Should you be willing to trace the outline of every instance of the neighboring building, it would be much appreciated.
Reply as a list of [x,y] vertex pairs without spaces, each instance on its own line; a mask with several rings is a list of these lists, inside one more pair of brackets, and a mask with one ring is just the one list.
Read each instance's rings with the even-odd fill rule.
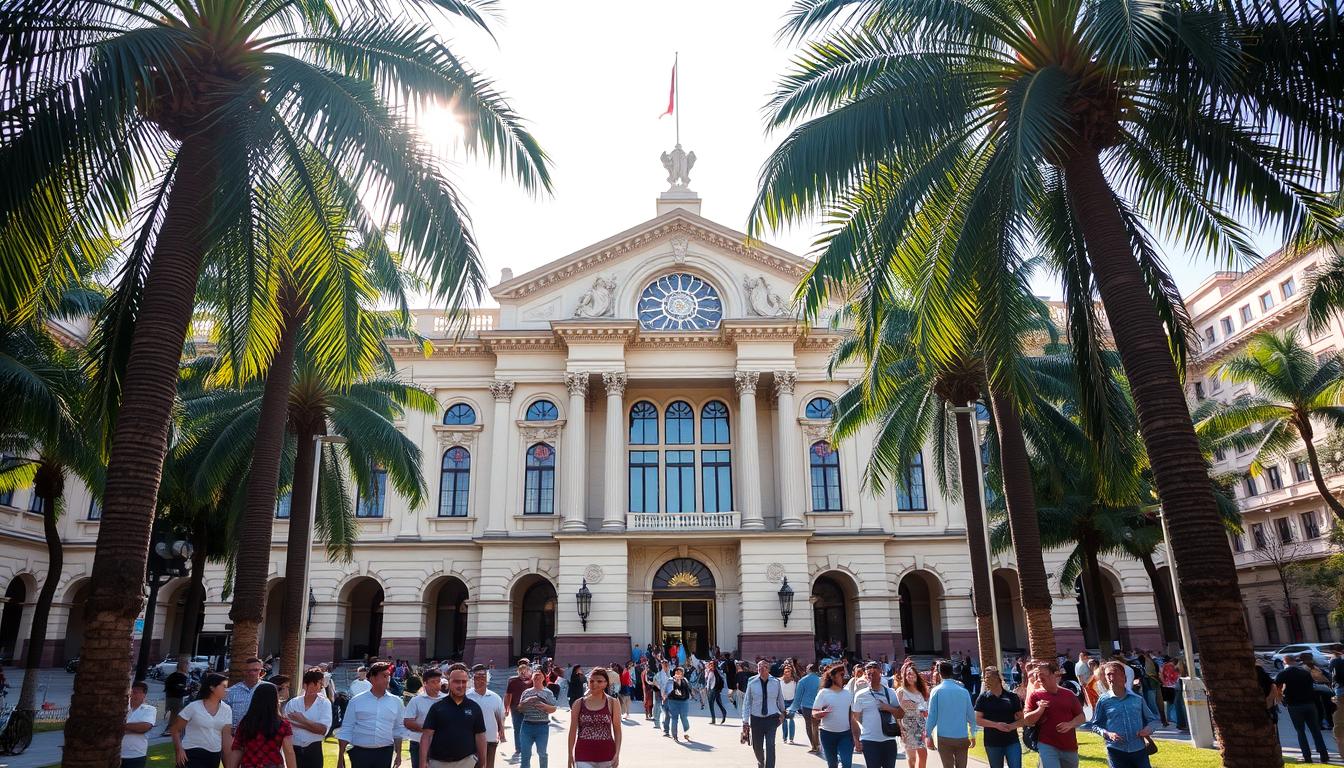
[[[1344,632],[1327,618],[1331,607],[1307,592],[1283,583],[1283,568],[1292,561],[1319,559],[1329,552],[1327,536],[1335,518],[1317,491],[1300,445],[1287,457],[1254,478],[1247,472],[1256,452],[1219,451],[1214,457],[1214,473],[1233,475],[1236,498],[1243,515],[1243,535],[1230,537],[1241,584],[1246,621],[1255,645],[1275,647],[1296,641],[1325,642],[1340,640]],[[1258,331],[1298,328],[1299,337],[1319,359],[1344,349],[1344,325],[1337,313],[1322,332],[1312,336],[1305,330],[1306,284],[1325,255],[1317,251],[1299,257],[1282,250],[1247,272],[1215,272],[1185,300],[1202,348],[1192,356],[1187,373],[1188,394],[1196,402],[1210,397],[1225,402],[1253,392],[1248,385],[1233,385],[1214,375],[1216,367],[1244,350],[1246,340]],[[1337,493],[1344,489],[1344,475],[1328,475],[1327,486]],[[1318,447],[1324,438],[1324,429],[1317,436]]]
[[[421,331],[434,340],[430,358],[413,344],[396,343],[393,352],[403,375],[436,394],[440,413],[408,416],[401,428],[421,446],[430,502],[415,510],[384,482],[357,503],[359,537],[352,564],[325,563],[320,545],[314,552],[308,662],[374,653],[413,659],[455,657],[501,665],[542,645],[562,661],[587,663],[625,658],[631,645],[679,639],[702,655],[715,645],[748,658],[759,654],[813,656],[816,641],[836,641],[867,656],[963,651],[975,648],[963,507],[941,495],[932,460],[912,465],[907,488],[874,496],[862,480],[873,432],[833,447],[828,438],[831,407],[854,370],[827,377],[827,360],[839,334],[797,322],[788,301],[809,262],[701,217],[699,200],[683,180],[657,199],[657,217],[492,288],[498,308],[473,311],[466,335],[451,338],[442,312],[417,313]],[[61,522],[67,558],[51,620],[51,660],[78,653],[83,602],[99,523],[85,490],[72,482],[68,512]],[[21,493],[0,509],[0,584],[19,585],[5,613],[11,646],[21,645],[45,563],[40,524]],[[1107,559],[1103,600],[1126,648],[1161,646],[1151,585],[1137,562]],[[262,651],[278,653],[288,503],[282,498],[275,527]],[[1012,556],[995,558],[995,580],[1004,647],[1026,644]],[[183,579],[164,587],[153,636],[156,650],[183,650],[193,630],[183,626]],[[1081,624],[1071,584],[1053,610],[1061,650],[1096,644]],[[204,630],[221,632],[227,623],[223,569],[208,569]],[[575,595],[584,583],[593,594],[586,628],[577,613]],[[786,578],[796,597],[786,624],[778,595]],[[1046,570],[1062,573],[1063,553],[1051,552]]]

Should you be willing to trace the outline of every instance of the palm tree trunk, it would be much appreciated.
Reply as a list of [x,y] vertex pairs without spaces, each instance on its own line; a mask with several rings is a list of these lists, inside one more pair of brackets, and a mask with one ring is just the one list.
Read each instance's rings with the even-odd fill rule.
[[313,522],[309,514],[314,490],[311,481],[314,464],[318,459],[314,439],[320,429],[321,420],[310,418],[293,418],[297,442],[285,569],[285,599],[282,622],[281,671],[293,681],[301,680],[302,650],[299,646],[300,629],[306,620],[307,595],[304,588],[303,579],[307,558],[311,556],[308,545],[310,527]]
[[284,314],[279,346],[268,371],[262,398],[251,463],[245,487],[245,500],[235,567],[234,590],[230,615],[234,627],[231,649],[231,682],[241,680],[243,662],[259,654],[258,630],[264,616],[266,596],[265,587],[270,560],[272,530],[279,485],[280,462],[285,438],[290,393],[301,319],[294,291],[286,285],[282,287],[280,301]]
[[104,768],[117,762],[125,718],[124,706],[110,704],[127,698],[130,682],[132,625],[142,609],[147,556],[179,374],[179,364],[193,310],[196,285],[207,244],[207,232],[217,175],[213,137],[203,133],[190,136],[179,147],[176,173],[143,290],[122,388],[121,402],[112,438],[105,490],[106,503],[101,520],[91,575],[92,588],[85,607],[85,636],[74,686],[82,694],[73,698],[64,742],[80,746],[63,754],[66,768]]
[[1143,566],[1152,586],[1164,641],[1169,644],[1179,642],[1179,627],[1174,605],[1171,600],[1170,587],[1170,581],[1162,578],[1151,556],[1145,553],[1138,558]]
[[1114,652],[1115,629],[1110,624],[1109,610],[1106,602],[1097,544],[1089,538],[1080,543],[1084,553],[1083,562],[1083,575],[1085,591],[1085,603],[1096,628],[1100,649],[1100,655],[1104,658],[1109,658]]
[[1314,483],[1322,498],[1340,522],[1344,522],[1344,507],[1327,487],[1319,462],[1319,458],[1314,444],[1313,433],[1309,419],[1304,419],[1298,426],[1304,444]]
[[25,672],[19,698],[18,710],[32,712],[36,710],[36,693],[38,673],[47,633],[47,626],[51,607],[63,568],[63,549],[56,521],[56,510],[57,500],[63,494],[64,477],[60,467],[43,462],[39,465],[34,481],[34,491],[41,500],[45,543],[47,548],[48,566],[33,614],[25,664]]
[[979,445],[975,442],[970,413],[955,412],[959,473],[966,518],[967,534],[972,575],[972,612],[976,618],[978,641],[978,653],[981,665],[997,664],[999,656],[993,630],[993,604],[990,585],[991,576],[987,545],[984,535],[984,519],[983,496],[980,491],[981,479],[977,475]]
[[1011,398],[991,391],[991,401],[999,443],[1000,461],[1009,525],[1018,567],[1020,599],[1026,618],[1029,652],[1034,660],[1056,659],[1056,646],[1051,612],[1052,598],[1041,549],[1041,542],[1030,465],[1019,415]]
[[1282,763],[1277,734],[1263,714],[1264,700],[1252,675],[1245,674],[1254,662],[1233,559],[1165,331],[1158,317],[1133,250],[1120,209],[1102,171],[1099,155],[1086,150],[1066,160],[1063,168],[1072,209],[1086,245],[1111,330],[1136,402],[1141,428],[1159,495],[1168,519],[1182,597],[1201,653],[1201,664],[1209,693],[1210,708],[1225,765],[1231,768],[1261,768]]

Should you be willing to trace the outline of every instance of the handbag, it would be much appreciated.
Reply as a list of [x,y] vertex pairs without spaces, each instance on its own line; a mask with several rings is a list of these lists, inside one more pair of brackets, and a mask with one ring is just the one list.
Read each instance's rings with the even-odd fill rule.
[[1144,754],[1150,756],[1156,754],[1158,751],[1158,746],[1155,740],[1150,737],[1144,737],[1145,745],[1143,750]]
[[1025,747],[1031,751],[1038,752],[1039,738],[1039,733],[1038,726],[1034,725],[1023,726],[1022,733],[1022,739]]
[[[900,737],[901,731],[899,722],[891,712],[879,710],[882,734],[889,737]],[[884,697],[888,706],[893,706],[890,697],[889,689],[885,689]]]

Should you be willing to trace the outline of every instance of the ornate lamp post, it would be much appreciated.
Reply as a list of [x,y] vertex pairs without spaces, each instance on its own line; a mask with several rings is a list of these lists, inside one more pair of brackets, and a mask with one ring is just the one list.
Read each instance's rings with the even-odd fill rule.
[[581,587],[576,594],[577,610],[584,630],[586,631],[587,620],[590,614],[592,594],[586,583],[586,578],[583,579]]
[[778,592],[778,596],[780,607],[780,612],[783,619],[784,626],[787,627],[788,618],[792,612],[793,607],[794,591],[789,585],[786,577],[784,576],[782,585]]
[[187,575],[190,571],[190,561],[194,551],[191,542],[161,533],[155,536],[156,540],[147,563],[147,581],[149,593],[134,679],[143,680],[147,671],[152,634],[155,621],[159,589],[173,578]]

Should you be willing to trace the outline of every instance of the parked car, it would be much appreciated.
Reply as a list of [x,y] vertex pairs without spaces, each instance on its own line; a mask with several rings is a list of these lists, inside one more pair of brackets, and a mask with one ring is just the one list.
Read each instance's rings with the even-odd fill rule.
[[1290,656],[1294,662],[1302,654],[1310,651],[1317,665],[1324,666],[1328,664],[1331,658],[1330,651],[1337,644],[1331,643],[1300,643],[1286,646],[1274,652],[1273,656],[1276,666],[1280,668],[1286,665],[1287,660]]
[[[151,668],[155,674],[157,679],[162,679],[177,669],[177,657],[167,659]],[[201,674],[208,670],[211,659],[207,656],[192,656],[189,661],[188,671],[193,674]]]

